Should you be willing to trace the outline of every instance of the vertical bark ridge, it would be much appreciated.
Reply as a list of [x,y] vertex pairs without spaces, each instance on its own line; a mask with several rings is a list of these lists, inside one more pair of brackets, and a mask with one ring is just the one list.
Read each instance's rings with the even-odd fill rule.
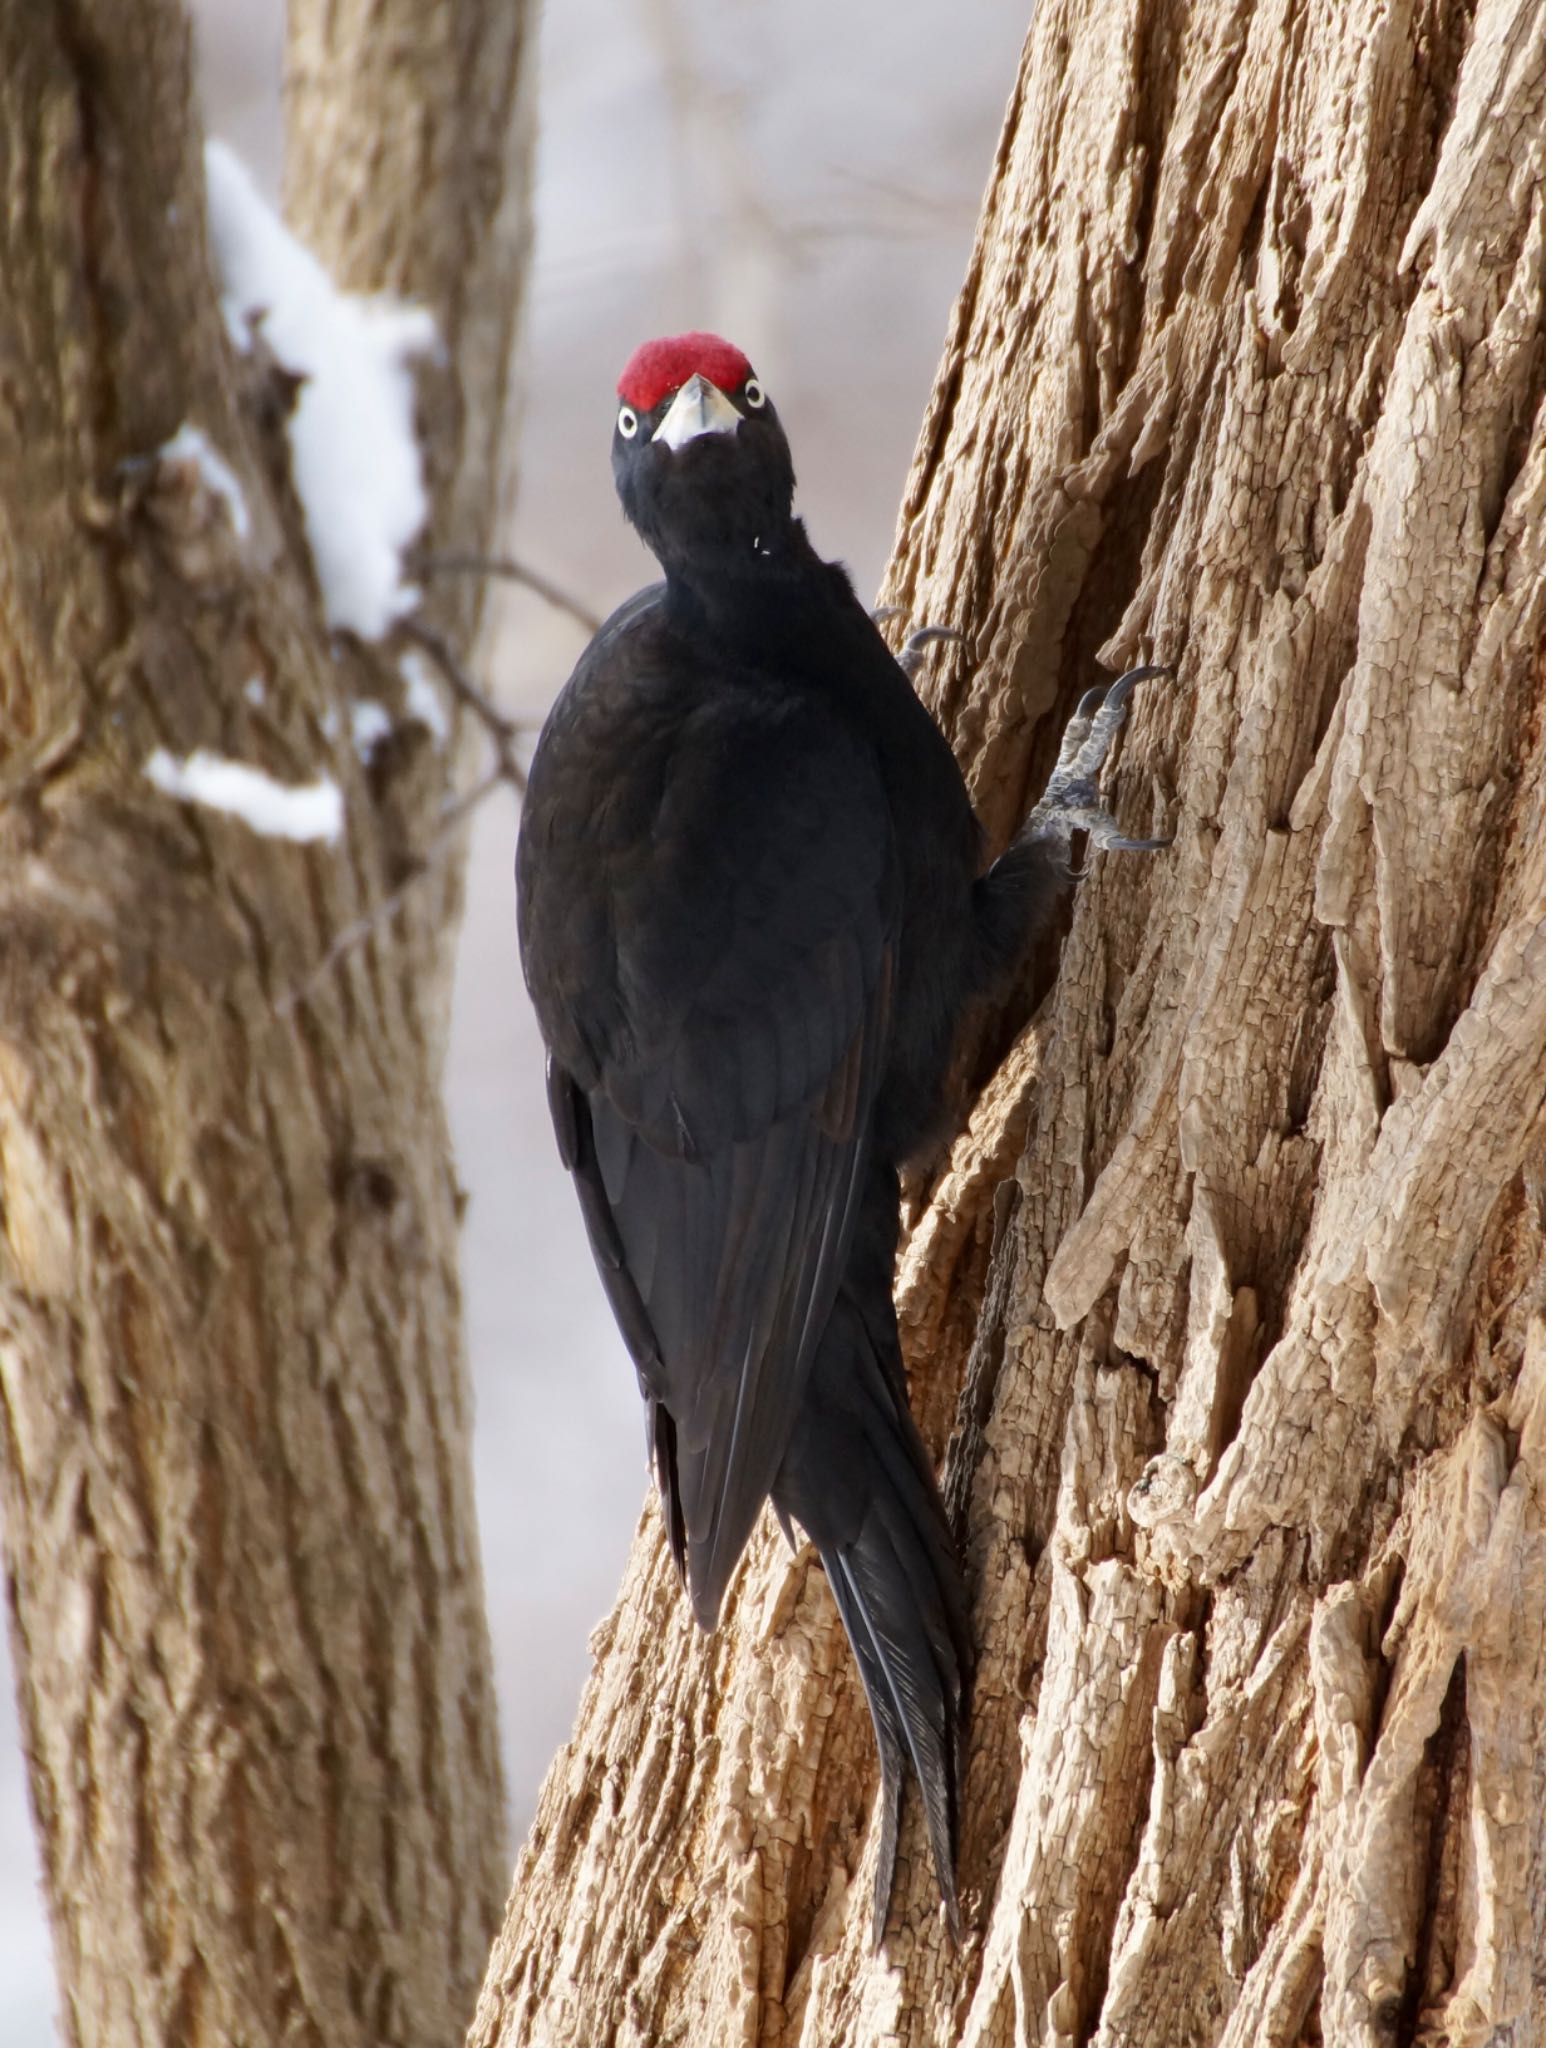
[[[303,2042],[425,2048],[461,2037],[503,1888],[502,1790],[471,1483],[456,1257],[457,1198],[438,1090],[452,886],[440,886],[318,976],[338,932],[368,911],[435,825],[454,767],[451,753],[405,743],[384,770],[359,761],[348,728],[356,695],[399,701],[389,652],[329,640],[285,462],[282,390],[258,352],[233,358],[211,286],[186,15],[162,0],[62,3],[9,11],[0,33],[0,870],[0,1462],[12,1635],[69,2039],[102,2048]],[[474,111],[445,99],[416,113],[421,135],[457,132],[418,196],[432,212],[456,175],[461,261],[494,282],[492,312],[459,312],[430,415],[437,530],[480,540],[496,494],[498,425],[521,245],[488,249],[497,224],[519,218],[524,137],[511,142],[525,10],[460,8],[459,33],[495,53]],[[288,784],[333,775],[345,803],[339,844],[291,845],[161,794],[143,772],[154,748],[226,752]],[[451,326],[449,277],[388,274],[385,199],[364,195],[326,253],[352,240],[354,285],[402,284]],[[252,527],[243,541],[213,491],[155,453],[188,420],[238,474]],[[436,435],[469,396],[485,414],[475,457]],[[324,188],[309,210],[319,240],[332,203]]]

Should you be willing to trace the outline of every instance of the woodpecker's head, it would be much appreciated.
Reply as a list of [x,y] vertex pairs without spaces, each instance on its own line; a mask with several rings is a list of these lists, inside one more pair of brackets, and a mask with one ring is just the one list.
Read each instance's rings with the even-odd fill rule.
[[667,571],[779,558],[790,536],[794,477],[788,444],[775,412],[743,353],[712,334],[692,332],[647,342],[635,351],[620,377],[612,456],[615,480],[626,515]]

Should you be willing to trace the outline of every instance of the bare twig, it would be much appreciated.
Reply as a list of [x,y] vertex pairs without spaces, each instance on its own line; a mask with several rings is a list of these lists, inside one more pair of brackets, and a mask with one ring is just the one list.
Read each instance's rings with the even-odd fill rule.
[[288,1014],[311,994],[324,978],[356,947],[388,927],[415,888],[432,874],[484,798],[508,779],[497,769],[474,786],[448,808],[437,831],[400,884],[339,931],[313,971],[299,985],[278,998],[275,1006],[280,1014]]
[[443,573],[463,573],[483,575],[514,581],[529,589],[551,606],[571,617],[589,633],[598,631],[603,621],[591,608],[545,576],[511,557],[485,555],[469,551],[443,551],[416,556],[413,567],[414,574],[427,577]]
[[495,780],[507,780],[519,795],[524,793],[527,775],[515,752],[515,741],[522,728],[498,708],[462,664],[442,633],[414,618],[401,622],[398,632],[428,654],[436,664],[453,695],[479,721],[490,741],[499,770]]
[[415,619],[402,622],[398,631],[432,658],[452,693],[480,723],[490,743],[495,766],[444,808],[433,836],[398,885],[338,932],[318,963],[302,983],[279,998],[275,1006],[281,1014],[291,1013],[352,950],[388,927],[413,890],[434,871],[484,800],[503,784],[511,787],[519,798],[526,791],[526,771],[516,752],[516,741],[524,728],[504,714],[474,681],[441,633]]

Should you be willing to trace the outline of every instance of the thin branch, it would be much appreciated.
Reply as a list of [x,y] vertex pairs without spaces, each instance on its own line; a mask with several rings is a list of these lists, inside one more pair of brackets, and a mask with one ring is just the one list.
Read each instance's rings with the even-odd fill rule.
[[504,714],[470,676],[442,634],[417,620],[402,622],[399,633],[425,651],[435,662],[453,695],[479,721],[490,743],[496,765],[488,773],[445,807],[435,833],[398,885],[338,932],[307,979],[276,1000],[279,1014],[290,1014],[352,950],[388,927],[413,890],[435,870],[480,805],[500,786],[509,785],[519,798],[526,791],[527,773],[516,752],[516,741],[524,728]]
[[485,555],[470,551],[443,551],[417,556],[413,564],[413,573],[426,577],[444,573],[464,573],[484,575],[513,581],[530,590],[551,606],[571,617],[590,634],[598,631],[603,621],[591,608],[545,576],[511,557]]
[[519,723],[503,713],[462,664],[443,634],[415,618],[402,621],[398,632],[426,652],[436,664],[453,695],[481,724],[492,746],[498,767],[498,778],[508,781],[520,795],[525,793],[526,773],[515,752],[515,741],[521,730]]
[[325,977],[358,946],[388,927],[415,888],[432,874],[482,801],[508,779],[496,769],[449,807],[439,828],[400,884],[338,932],[317,965],[301,984],[278,998],[275,1007],[280,1014],[288,1014],[309,997]]

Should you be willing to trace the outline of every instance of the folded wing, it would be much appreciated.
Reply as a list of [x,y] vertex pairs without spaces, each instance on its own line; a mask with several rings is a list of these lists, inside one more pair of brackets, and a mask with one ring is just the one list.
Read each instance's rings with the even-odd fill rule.
[[821,709],[734,700],[704,701],[663,762],[640,726],[632,753],[586,764],[587,804],[565,802],[564,759],[535,763],[522,832],[522,935],[527,974],[550,1050],[550,1094],[561,1150],[576,1180],[593,1250],[640,1378],[668,1526],[701,1623],[713,1625],[731,1572],[771,1486],[844,1269],[864,1171],[871,1108],[885,1060],[898,911],[895,848],[876,770],[862,749]]

